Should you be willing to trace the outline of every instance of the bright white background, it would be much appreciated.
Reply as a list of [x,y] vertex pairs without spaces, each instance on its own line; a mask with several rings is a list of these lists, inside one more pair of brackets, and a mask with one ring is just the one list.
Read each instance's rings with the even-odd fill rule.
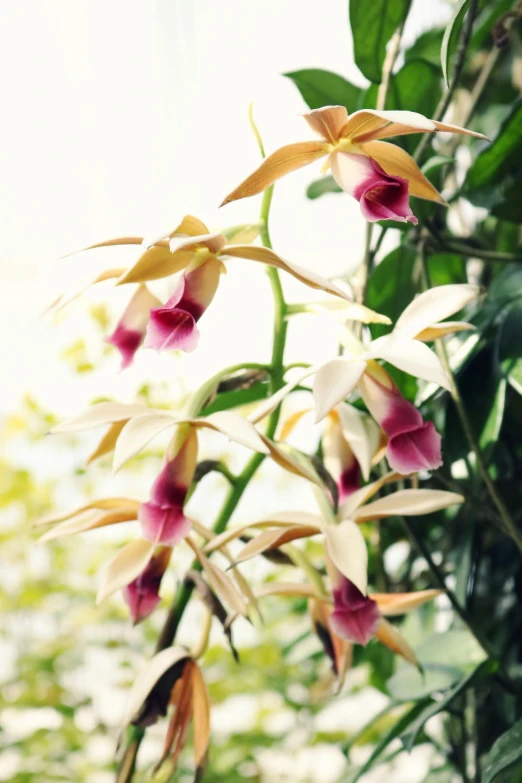
[[[85,329],[86,299],[72,304],[60,326],[38,316],[60,290],[93,277],[100,268],[131,262],[136,250],[102,250],[56,262],[65,253],[111,236],[168,231],[186,211],[197,215],[214,229],[258,218],[259,197],[217,210],[221,199],[258,164],[259,156],[246,119],[251,100],[268,152],[287,142],[309,137],[306,124],[297,116],[306,108],[295,86],[281,73],[315,66],[335,71],[363,86],[364,79],[353,63],[346,2],[339,0],[88,0],[0,0],[0,94],[2,98],[2,143],[0,147],[0,353],[4,382],[0,387],[0,412],[15,409],[21,394],[29,389],[45,403],[70,414],[97,393],[128,395],[129,380],[145,375],[173,373],[169,358],[142,351],[133,369],[119,377],[116,351],[98,372],[76,380],[65,367],[58,353]],[[305,186],[320,174],[318,165],[294,174],[277,185],[272,209],[272,232],[275,249],[286,258],[331,276],[356,268],[362,254],[363,222],[357,203],[348,197],[330,196],[312,203],[305,199]],[[268,358],[271,302],[263,270],[236,260],[201,325],[202,337],[198,352],[183,359],[183,384],[188,389],[218,368],[242,359]],[[315,360],[335,347],[317,320],[303,318],[291,334],[288,357]],[[406,33],[406,39],[448,16],[449,7],[439,0],[416,0]],[[96,297],[112,303],[115,318],[131,293],[104,289]],[[284,281],[293,298],[308,296],[306,289]]]

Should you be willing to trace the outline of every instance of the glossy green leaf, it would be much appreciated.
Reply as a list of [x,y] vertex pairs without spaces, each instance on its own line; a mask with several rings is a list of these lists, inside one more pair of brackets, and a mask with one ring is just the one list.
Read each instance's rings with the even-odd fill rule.
[[435,28],[422,33],[404,53],[405,62],[414,59],[424,59],[436,66],[439,71],[441,70],[440,61],[440,54],[443,32],[443,28]]
[[423,673],[406,664],[400,663],[397,671],[388,682],[388,690],[392,698],[402,701],[424,698],[436,691],[447,689],[482,663],[487,656],[470,632],[464,629],[462,630],[452,630],[445,633],[436,633],[429,637],[420,645],[416,647],[415,651],[424,671]]
[[486,757],[483,767],[482,783],[492,783],[499,774],[518,762],[522,759],[522,719],[514,725],[497,740]]
[[[413,299],[417,291],[413,276],[413,272],[416,256],[414,249],[408,245],[403,245],[388,254],[375,269],[368,283],[366,305],[372,309],[389,317],[394,323],[405,308]],[[377,337],[388,332],[390,328],[379,325],[372,325],[372,335]]]
[[405,712],[396,722],[389,731],[388,730],[375,747],[369,758],[357,772],[357,774],[351,779],[350,783],[357,783],[363,776],[366,772],[372,768],[373,764],[381,755],[391,742],[405,732],[408,727],[422,712],[426,706],[426,700],[421,700]]
[[306,194],[309,199],[314,200],[326,194],[333,193],[341,193],[342,189],[337,184],[332,176],[328,175],[311,183],[307,189]]
[[310,109],[315,109],[330,105],[341,105],[346,107],[349,113],[357,109],[362,91],[343,77],[330,71],[319,69],[305,69],[282,74],[293,81]]
[[447,709],[455,699],[469,687],[478,677],[489,673],[497,668],[496,664],[489,661],[485,661],[466,677],[462,679],[452,688],[448,691],[442,699],[428,705],[401,736],[401,740],[408,751],[411,751],[421,730],[429,719]]
[[218,395],[201,411],[201,415],[206,416],[219,411],[227,410],[262,400],[268,398],[268,384],[265,382],[259,382],[248,388],[225,392]]
[[506,201],[511,188],[515,187],[520,175],[522,156],[522,101],[518,101],[502,124],[494,141],[483,150],[477,157],[470,168],[463,187],[463,191],[472,202],[478,205],[488,207],[496,207]]
[[375,83],[380,83],[387,44],[394,33],[406,18],[410,5],[410,0],[363,0],[349,0],[349,19],[353,37],[354,53],[355,62],[365,77]]
[[441,64],[445,82],[449,87],[449,67],[450,59],[456,51],[460,30],[471,0],[459,0],[444,33],[441,48]]

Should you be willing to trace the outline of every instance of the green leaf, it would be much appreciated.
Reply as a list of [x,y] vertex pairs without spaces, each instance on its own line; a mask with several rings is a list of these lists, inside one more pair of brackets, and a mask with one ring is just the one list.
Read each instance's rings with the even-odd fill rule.
[[459,283],[467,283],[465,261],[463,257],[457,254],[449,253],[436,253],[428,257],[428,264],[430,273],[430,277],[432,286],[436,286]]
[[[416,256],[414,249],[408,245],[402,245],[386,256],[373,272],[368,284],[365,304],[372,309],[389,317],[394,323],[407,305],[411,302],[416,293],[416,287],[413,280],[413,272]],[[388,332],[390,328],[379,325],[372,325],[372,336],[377,337]]]
[[[499,370],[497,358],[493,345],[489,344],[472,357],[465,368],[459,375],[458,381],[461,394],[466,401],[467,410],[472,430],[482,446],[493,447],[501,425],[504,411],[505,393],[505,383]],[[463,431],[460,420],[453,402],[449,399],[446,414],[444,447],[447,460],[452,463],[469,453],[469,446]]]
[[416,650],[416,655],[424,670],[423,674],[410,665],[400,663],[397,671],[388,682],[388,690],[392,698],[402,701],[407,701],[426,697],[436,691],[447,689],[484,661],[487,656],[476,640],[468,630],[462,629],[429,636]]
[[522,101],[518,100],[502,124],[494,141],[479,154],[473,163],[464,182],[463,190],[472,203],[490,208],[508,202],[513,193],[513,188],[517,192],[516,184],[520,176],[522,155]]
[[443,28],[432,29],[422,33],[404,53],[405,62],[414,59],[423,59],[435,65],[440,73],[440,53],[443,34]]
[[485,661],[466,677],[461,680],[450,690],[446,694],[443,699],[434,703],[428,705],[420,714],[414,722],[400,737],[407,751],[411,751],[421,730],[427,721],[435,715],[443,711],[450,705],[452,701],[469,687],[478,675],[487,674],[497,669],[497,665],[495,662]]
[[338,74],[323,69],[306,69],[282,74],[293,81],[310,109],[315,109],[330,105],[341,105],[346,107],[349,113],[357,109],[362,90],[349,82]]
[[500,737],[494,744],[486,757],[483,767],[482,783],[492,783],[496,776],[522,759],[522,720],[520,720]]
[[503,319],[499,330],[498,343],[499,359],[501,362],[507,359],[517,359],[522,358],[522,342],[521,338],[522,332],[522,300],[518,299],[511,304],[503,314]]
[[306,194],[309,199],[314,200],[328,193],[341,193],[342,189],[337,184],[332,176],[328,175],[311,183],[307,189]]
[[[440,78],[440,69],[428,61],[421,59],[411,59],[394,75],[390,79],[385,108],[389,110],[406,110],[418,112],[428,117],[433,116],[442,91],[442,82]],[[378,88],[376,85],[371,85],[367,90],[364,101],[364,105],[369,108],[376,108]],[[414,150],[420,138],[415,134],[399,139],[400,144],[410,151]],[[423,86],[419,90],[419,85]]]
[[470,0],[460,0],[456,6],[453,14],[444,32],[441,49],[441,62],[444,79],[448,87],[449,85],[449,62],[456,49],[461,26],[470,3]]
[[354,58],[357,65],[365,77],[377,84],[381,81],[383,64],[385,59],[387,43],[406,18],[410,5],[410,0],[363,0],[349,0],[349,19],[353,37]]
[[426,701],[422,700],[415,704],[401,716],[389,731],[379,741],[368,759],[358,771],[356,775],[350,781],[350,783],[357,783],[368,770],[372,767],[373,763],[393,740],[405,732],[408,727],[426,707]]
[[268,398],[268,383],[264,382],[259,382],[246,389],[240,389],[221,393],[200,412],[203,417],[219,411],[227,410]]

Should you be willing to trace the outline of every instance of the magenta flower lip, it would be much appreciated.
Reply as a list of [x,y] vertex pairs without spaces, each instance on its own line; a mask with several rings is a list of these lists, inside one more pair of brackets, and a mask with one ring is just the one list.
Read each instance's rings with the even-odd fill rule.
[[106,342],[116,347],[122,356],[121,369],[125,369],[132,363],[134,356],[144,339],[145,334],[137,330],[126,327],[124,324],[120,323],[110,337],[106,338]]
[[330,618],[330,624],[335,634],[348,641],[365,646],[375,635],[381,618],[381,614],[375,601],[366,596],[347,578],[341,576],[341,580],[337,588],[333,590],[334,610]]

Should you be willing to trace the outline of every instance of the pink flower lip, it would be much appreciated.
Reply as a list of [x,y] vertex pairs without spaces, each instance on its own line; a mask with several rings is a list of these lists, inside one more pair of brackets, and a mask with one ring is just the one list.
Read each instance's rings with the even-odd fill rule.
[[144,538],[150,541],[172,547],[181,541],[187,535],[191,528],[191,521],[184,515],[182,506],[162,505],[151,501],[141,504],[138,515]]
[[128,367],[133,361],[134,355],[144,339],[144,333],[138,330],[127,327],[120,323],[116,328],[113,334],[104,341],[112,345],[120,352],[122,358],[121,367],[122,370]]
[[164,549],[154,556],[141,574],[123,589],[123,596],[129,607],[134,624],[138,623],[152,613],[160,601],[159,590],[162,578],[170,558],[170,550]]
[[416,428],[405,431],[390,438],[387,449],[387,457],[391,468],[402,474],[407,474],[421,470],[434,470],[442,466],[441,443],[441,436],[436,430],[432,422],[427,422]]
[[148,326],[145,347],[154,349],[158,351],[167,350],[182,350],[188,353],[196,349],[199,339],[199,332],[196,326],[196,320],[191,313],[178,307],[170,308],[165,307],[152,310]]
[[344,470],[338,482],[338,488],[339,504],[361,487],[361,470],[359,464],[355,459],[352,465]]
[[371,160],[372,168],[372,174],[354,189],[354,197],[360,202],[361,210],[365,218],[371,222],[387,219],[391,219],[400,222],[410,222],[416,226],[418,219],[412,214],[409,202],[408,189],[408,181],[400,177],[387,175],[384,171],[375,161]]
[[342,581],[333,592],[334,602],[334,610],[330,618],[330,625],[336,635],[351,642],[365,646],[375,635],[381,616],[380,612],[375,601],[363,595],[353,583],[342,576]]

